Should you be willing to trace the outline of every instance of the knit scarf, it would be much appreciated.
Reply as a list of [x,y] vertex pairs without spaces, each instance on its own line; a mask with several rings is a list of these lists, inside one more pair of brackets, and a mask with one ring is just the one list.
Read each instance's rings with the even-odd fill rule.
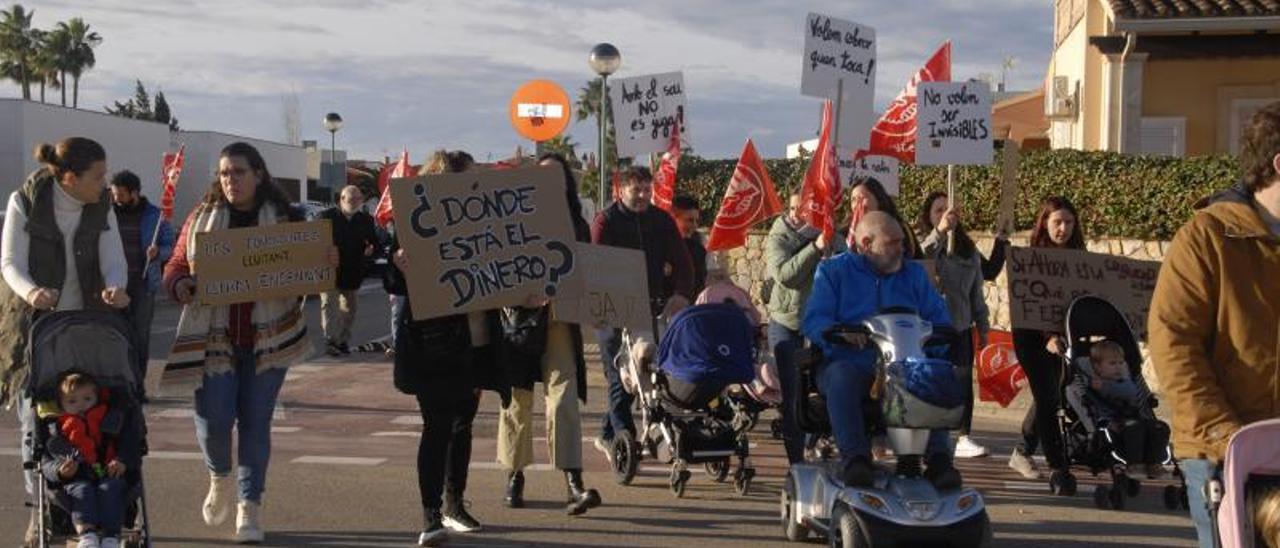
[[[193,302],[183,307],[167,368],[179,369],[203,366],[205,375],[231,372],[234,365],[234,351],[229,329],[231,313],[228,305],[208,306]],[[262,300],[253,302],[252,323],[255,334],[254,352],[256,357],[256,369],[258,373],[275,368],[284,368],[304,360],[306,351],[306,323],[302,314],[302,300],[296,297]],[[229,229],[230,213],[226,205],[211,206],[201,205],[201,210],[193,217],[186,244],[187,260],[195,265],[196,233]],[[275,206],[268,202],[259,208],[258,226],[269,226],[280,222]]]

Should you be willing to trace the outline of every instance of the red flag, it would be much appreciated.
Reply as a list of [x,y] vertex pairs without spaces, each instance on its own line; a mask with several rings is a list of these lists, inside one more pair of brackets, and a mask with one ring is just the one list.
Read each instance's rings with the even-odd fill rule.
[[820,229],[829,240],[834,234],[834,217],[841,192],[841,184],[836,146],[832,139],[834,120],[832,102],[828,100],[824,104],[819,142],[809,165],[802,184],[800,218],[812,227]]
[[654,175],[652,201],[654,205],[670,213],[672,212],[672,202],[676,193],[676,178],[677,168],[681,155],[680,129],[678,120],[673,126],[670,140],[667,151],[664,155],[658,170]]
[[1006,331],[990,330],[988,337],[988,346],[979,349],[977,357],[977,370],[979,394],[980,400],[998,402],[1003,407],[1007,407],[1027,382],[1025,373],[1019,364],[1014,349],[1011,334]]
[[707,251],[720,251],[745,245],[747,232],[752,225],[776,215],[783,210],[773,183],[763,162],[750,139],[748,138],[732,177],[710,233]]
[[917,87],[920,82],[946,82],[951,80],[951,43],[947,40],[927,62],[909,81],[906,86],[889,106],[872,130],[870,138],[870,153],[897,157],[901,163],[914,163],[916,146],[917,96]]
[[177,184],[183,168],[185,145],[181,145],[177,153],[165,153],[162,162],[162,183],[161,212],[164,220],[169,222],[172,218]]
[[846,241],[848,249],[857,252],[856,239],[856,229],[865,215],[866,211],[866,200],[861,200],[854,202],[851,197],[851,217]]
[[620,171],[614,170],[611,176],[611,200],[616,201],[620,199],[620,188],[621,178]]
[[391,192],[389,190],[389,183],[390,179],[410,177],[411,166],[407,149],[404,149],[400,160],[392,166],[384,167],[379,176],[378,184],[381,194],[375,213],[375,219],[380,227],[384,228],[393,220]]

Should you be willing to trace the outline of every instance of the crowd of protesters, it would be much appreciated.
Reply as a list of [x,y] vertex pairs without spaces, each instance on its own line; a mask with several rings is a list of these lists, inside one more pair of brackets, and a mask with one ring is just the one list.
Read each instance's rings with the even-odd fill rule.
[[[25,392],[27,333],[33,321],[53,311],[113,310],[127,318],[145,372],[152,317],[158,295],[184,307],[168,363],[204,369],[194,395],[195,432],[210,480],[200,514],[209,526],[221,525],[235,510],[235,541],[253,543],[265,539],[261,513],[271,449],[271,419],[289,367],[311,357],[302,297],[287,297],[223,306],[198,303],[193,265],[196,234],[301,221],[304,217],[275,183],[259,151],[241,142],[223,148],[209,191],[176,231],[142,192],[138,176],[125,170],[109,177],[104,148],[89,139],[74,137],[35,150],[42,166],[8,199],[0,267],[0,402],[17,407],[28,460],[33,407]],[[424,424],[416,461],[424,523],[418,543],[436,546],[449,531],[472,532],[482,529],[465,500],[475,419],[484,389],[499,393],[498,460],[505,472],[505,506],[525,507],[525,470],[533,463],[534,391],[541,382],[551,464],[564,475],[566,513],[578,516],[602,504],[601,495],[583,482],[582,409],[588,394],[583,328],[552,319],[547,297],[531,297],[522,306],[415,321],[404,277],[411,267],[392,226],[378,227],[359,187],[346,186],[334,207],[320,214],[331,223],[336,287],[320,296],[324,352],[338,359],[350,352],[360,293],[375,257],[388,258],[383,284],[391,300],[391,338],[385,349],[394,362],[394,387],[416,398]],[[781,385],[781,438],[790,464],[806,460],[806,442],[791,411],[800,395],[793,355],[807,340],[823,347],[830,361],[817,373],[818,390],[825,394],[846,483],[867,486],[876,458],[877,417],[864,415],[863,401],[874,379],[871,353],[830,346],[820,338],[825,328],[870,313],[886,299],[911,305],[935,324],[952,326],[963,334],[951,350],[968,403],[955,443],[941,430],[930,436],[925,475],[941,487],[960,485],[953,458],[978,458],[990,453],[972,434],[974,353],[986,345],[992,322],[983,287],[1002,271],[1010,239],[1000,231],[988,256],[970,236],[963,211],[944,193],[929,194],[911,225],[879,181],[863,178],[850,187],[851,221],[835,236],[805,225],[798,191],[769,230],[764,253],[767,336]],[[1259,110],[1244,132],[1241,183],[1205,200],[1173,240],[1159,277],[1148,321],[1150,353],[1172,416],[1173,447],[1188,485],[1191,513],[1203,547],[1213,543],[1202,487],[1219,474],[1231,435],[1249,423],[1277,417],[1277,294],[1280,260],[1280,102]],[[585,217],[568,160],[552,153],[538,161],[563,172],[567,210],[577,241],[643,251],[652,316],[667,318],[692,303],[706,283],[708,253],[697,228],[702,214],[693,198],[676,195],[670,213],[652,206],[653,176],[645,167],[630,167],[621,172],[614,202],[589,221]],[[1068,344],[1062,332],[1014,329],[1013,343],[1033,399],[1008,465],[1026,478],[1042,477],[1033,455],[1042,452],[1052,475],[1068,471],[1056,417],[1063,393],[1062,358]],[[607,404],[594,445],[609,456],[619,436],[637,436],[632,399],[613,364],[622,340],[619,329],[595,329],[607,385]],[[1078,208],[1065,196],[1043,198],[1028,239],[1031,247],[1084,250],[1086,234]],[[112,546],[123,518],[75,512],[81,537]],[[439,151],[421,168],[421,175],[467,172],[478,168],[466,151]],[[55,462],[53,480],[71,478],[70,468]],[[934,260],[934,279],[911,258]],[[871,296],[856,289],[883,283],[886,290]],[[41,476],[23,473],[28,495]],[[1072,394],[1073,406],[1091,385],[1082,382]],[[36,535],[34,511],[26,541]]]

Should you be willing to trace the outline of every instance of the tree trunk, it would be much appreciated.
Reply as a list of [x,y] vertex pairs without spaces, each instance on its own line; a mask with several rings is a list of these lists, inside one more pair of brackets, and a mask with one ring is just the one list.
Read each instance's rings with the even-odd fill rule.
[[30,82],[27,73],[25,65],[20,65],[19,69],[20,71],[20,77],[24,100],[31,100],[31,95]]
[[42,77],[40,85],[40,101],[42,104],[45,103],[46,99],[45,93],[46,89],[46,81]]
[[61,70],[61,81],[65,83],[61,87],[61,105],[65,108],[67,105],[67,99],[65,82],[66,80],[66,72]]
[[73,108],[78,108],[78,91],[79,75],[73,75],[73,102],[72,104]]

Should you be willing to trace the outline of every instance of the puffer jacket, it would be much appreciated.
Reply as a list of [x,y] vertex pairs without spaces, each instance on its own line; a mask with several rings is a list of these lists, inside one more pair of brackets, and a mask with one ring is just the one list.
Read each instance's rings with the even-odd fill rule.
[[[769,319],[795,331],[800,330],[805,304],[808,300],[818,266],[823,259],[823,252],[817,249],[814,238],[791,226],[784,217],[780,217],[774,223],[767,237],[765,254],[768,277],[774,280],[768,304]],[[833,251],[837,254],[847,250],[844,237],[832,238]]]
[[1175,236],[1159,274],[1148,319],[1149,346],[1153,363],[1163,388],[1162,399],[1173,407],[1173,443],[1178,457],[1222,460],[1230,435],[1251,422],[1280,417],[1280,301],[1280,241],[1257,213],[1253,197],[1242,185],[1212,197]]

